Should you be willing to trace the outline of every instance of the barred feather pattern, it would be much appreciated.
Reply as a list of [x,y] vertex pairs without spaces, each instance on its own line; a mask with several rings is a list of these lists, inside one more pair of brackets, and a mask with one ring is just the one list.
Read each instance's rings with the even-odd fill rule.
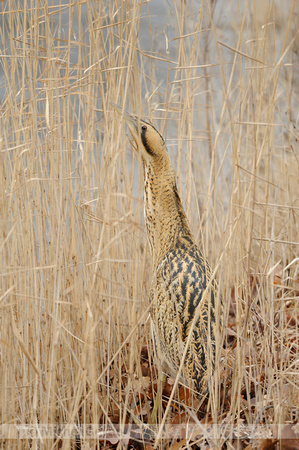
[[[188,235],[184,237],[184,229],[177,242],[176,247],[166,254],[155,273],[150,294],[151,306],[152,328],[156,350],[166,371],[175,377],[179,369],[189,334],[191,329],[192,335],[188,347],[180,380],[190,385],[198,393],[204,394],[208,389],[208,376],[213,373],[215,361],[215,338],[216,332],[215,303],[219,302],[222,310],[222,300],[217,298],[218,287],[215,280],[210,281],[212,275],[210,267],[199,249]],[[219,329],[222,323],[218,323]]]

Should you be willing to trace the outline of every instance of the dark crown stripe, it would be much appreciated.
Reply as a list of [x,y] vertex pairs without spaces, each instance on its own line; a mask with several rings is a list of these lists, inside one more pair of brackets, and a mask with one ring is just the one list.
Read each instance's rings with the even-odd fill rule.
[[141,139],[146,151],[148,151],[146,152],[152,156],[154,156],[154,151],[152,149],[149,145],[146,138],[146,130],[142,130],[141,135]]

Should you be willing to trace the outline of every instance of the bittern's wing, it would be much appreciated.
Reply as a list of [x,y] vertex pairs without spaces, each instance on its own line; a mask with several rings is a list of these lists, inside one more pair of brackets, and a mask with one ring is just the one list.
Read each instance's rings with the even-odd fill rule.
[[[164,329],[156,330],[162,332],[161,340],[169,344],[169,349],[165,348],[166,357],[177,354],[177,357],[173,356],[175,367],[179,366],[182,353],[191,332],[188,348],[184,365],[184,376],[192,380],[196,389],[201,390],[202,378],[207,375],[208,366],[214,367],[215,345],[215,301],[214,294],[216,286],[214,282],[209,283],[211,276],[211,270],[198,248],[194,246],[177,248],[166,255],[158,270],[159,285],[154,288],[152,292],[159,292],[161,308],[168,304],[167,310],[159,311],[159,301],[153,316],[158,318],[157,324],[163,323]],[[172,345],[176,345],[178,350],[175,354],[172,349]],[[165,329],[166,324],[169,329]]]

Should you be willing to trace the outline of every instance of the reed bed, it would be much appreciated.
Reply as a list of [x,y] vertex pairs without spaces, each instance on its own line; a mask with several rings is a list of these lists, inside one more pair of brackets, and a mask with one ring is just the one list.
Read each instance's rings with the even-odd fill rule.
[[[264,448],[266,436],[235,432],[243,426],[271,425],[270,448],[279,448],[283,439],[296,437],[291,425],[298,421],[299,234],[298,73],[298,6],[295,1],[284,8],[270,1],[228,3],[227,9],[217,1],[196,3],[173,0],[163,6],[169,17],[169,28],[154,20],[151,2],[111,0],[62,2],[48,2],[7,0],[1,3],[0,52],[1,59],[0,154],[0,391],[1,448],[174,448]],[[161,371],[154,357],[150,332],[148,299],[152,272],[150,254],[144,225],[142,195],[142,174],[136,154],[131,152],[124,122],[111,108],[110,101],[151,120],[165,136],[178,179],[178,185],[194,236],[215,269],[226,304],[226,336],[208,400],[200,402],[179,385],[169,401],[173,380],[168,380],[155,424],[150,418]],[[99,424],[114,432],[91,437],[86,426]],[[38,435],[36,428],[46,425],[60,427],[57,435]],[[142,431],[137,437],[119,435],[129,423]],[[183,434],[191,423],[201,427],[201,434]],[[72,440],[66,438],[67,425],[79,426]],[[173,426],[164,438],[160,424]],[[179,427],[180,437],[170,434]],[[214,433],[206,425],[217,424]],[[279,430],[277,424],[290,425]],[[85,426],[80,436],[79,425]]]

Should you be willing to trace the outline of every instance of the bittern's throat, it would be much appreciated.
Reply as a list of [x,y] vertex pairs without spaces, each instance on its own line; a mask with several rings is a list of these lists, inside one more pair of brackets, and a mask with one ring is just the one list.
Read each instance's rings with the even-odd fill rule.
[[141,156],[143,165],[144,183],[144,201],[146,221],[146,225],[154,261],[154,265],[158,265],[160,261],[169,250],[175,247],[178,237],[182,232],[188,236],[191,235],[186,218],[177,189],[175,175],[166,147],[164,139],[154,126],[146,121],[128,113],[116,105],[112,106],[121,114],[128,125],[132,136],[136,144],[137,150]]

